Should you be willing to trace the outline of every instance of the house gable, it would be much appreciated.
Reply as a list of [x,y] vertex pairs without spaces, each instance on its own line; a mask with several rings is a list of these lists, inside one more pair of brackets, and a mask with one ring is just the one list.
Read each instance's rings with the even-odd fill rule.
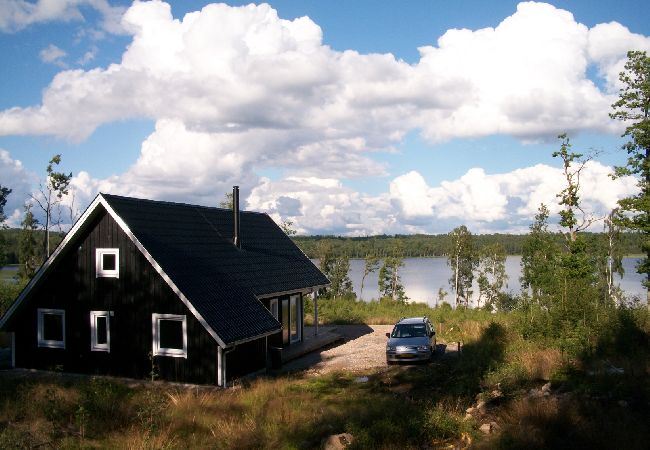
[[[15,336],[16,366],[49,369],[60,367],[64,370],[78,372],[96,372],[147,379],[153,370],[155,376],[169,380],[214,383],[216,376],[217,344],[205,328],[158,273],[109,213],[100,213],[94,215],[85,229],[69,242],[67,251],[60,253],[55,264],[51,264],[48,271],[16,312],[9,325]],[[166,314],[186,317],[188,354],[184,358],[164,357],[152,358],[152,335],[151,322],[153,314]],[[43,348],[37,344],[37,310],[54,310],[65,311],[65,348]],[[110,352],[97,352],[92,349],[90,318],[93,311],[106,311],[110,313]],[[95,257],[97,248],[119,248],[120,277],[101,278],[95,274]]]

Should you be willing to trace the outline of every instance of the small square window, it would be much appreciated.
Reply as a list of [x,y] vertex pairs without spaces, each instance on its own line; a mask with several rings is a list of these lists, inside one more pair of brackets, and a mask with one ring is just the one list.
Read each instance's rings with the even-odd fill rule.
[[37,309],[37,324],[38,328],[37,332],[38,346],[40,347],[53,348],[65,348],[65,311],[57,309]]
[[153,352],[154,356],[159,355],[187,358],[187,324],[185,315],[159,314],[153,313],[152,320]]
[[115,248],[107,249],[109,248],[98,248],[96,251],[96,277],[106,277],[119,278],[119,249]]
[[91,351],[103,351],[110,352],[110,311],[91,311],[90,314],[91,340]]

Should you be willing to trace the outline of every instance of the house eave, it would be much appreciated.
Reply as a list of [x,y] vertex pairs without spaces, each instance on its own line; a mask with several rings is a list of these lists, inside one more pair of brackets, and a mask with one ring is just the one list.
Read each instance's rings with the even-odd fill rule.
[[273,292],[274,293],[256,295],[258,300],[277,297],[283,296],[299,292],[305,294],[314,292],[318,290],[326,287],[330,285],[329,283],[327,284],[319,285],[285,291]]
[[232,348],[238,345],[239,345],[252,341],[272,335],[280,332],[283,330],[280,328],[275,330],[267,332],[262,334],[241,339],[228,344],[224,347],[222,348]]

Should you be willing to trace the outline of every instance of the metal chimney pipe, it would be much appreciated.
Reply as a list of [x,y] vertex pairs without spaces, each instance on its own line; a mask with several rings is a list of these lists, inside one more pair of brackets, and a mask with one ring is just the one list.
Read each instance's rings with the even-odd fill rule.
[[233,243],[237,248],[241,248],[241,235],[240,220],[239,197],[239,186],[233,186],[233,203],[232,207],[233,211],[233,228],[234,226],[233,235]]

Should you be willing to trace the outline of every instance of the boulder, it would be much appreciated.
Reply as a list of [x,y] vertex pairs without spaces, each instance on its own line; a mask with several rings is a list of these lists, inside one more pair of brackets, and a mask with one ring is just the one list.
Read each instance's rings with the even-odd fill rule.
[[333,435],[332,435],[325,439],[321,447],[324,450],[342,450],[348,447],[353,443],[354,439],[352,435],[348,433],[342,433]]

